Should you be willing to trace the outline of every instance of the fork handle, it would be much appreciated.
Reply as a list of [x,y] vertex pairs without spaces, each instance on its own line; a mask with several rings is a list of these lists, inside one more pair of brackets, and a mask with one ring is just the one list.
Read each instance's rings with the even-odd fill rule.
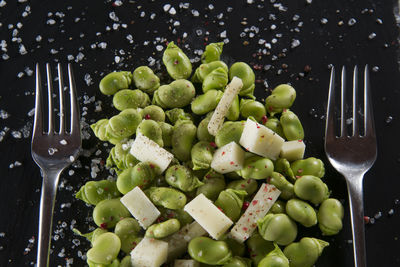
[[51,236],[53,216],[53,213],[57,188],[60,175],[61,172],[59,170],[55,171],[43,171],[43,180],[42,184],[40,204],[39,225],[38,243],[37,258],[37,267],[47,267],[49,264],[49,256]]
[[349,198],[351,221],[352,229],[353,245],[354,259],[355,267],[366,267],[366,253],[365,242],[364,219],[363,192],[363,174],[358,174],[354,175],[351,175],[351,177],[346,177]]

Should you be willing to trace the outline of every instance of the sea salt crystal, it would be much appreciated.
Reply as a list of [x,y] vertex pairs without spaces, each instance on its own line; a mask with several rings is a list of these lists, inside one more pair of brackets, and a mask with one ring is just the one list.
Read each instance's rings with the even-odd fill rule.
[[91,78],[90,74],[86,73],[84,76],[84,80],[87,86],[89,86],[93,84],[92,78]]
[[68,175],[69,173],[69,176],[75,175],[73,174],[75,173],[74,170],[69,170]]
[[163,9],[166,13],[171,7],[171,5],[170,4],[165,4],[163,7]]
[[53,19],[49,19],[49,21],[48,19],[46,23],[49,25],[53,25],[57,22]]
[[176,11],[174,7],[171,7],[169,11],[170,16],[171,15],[175,15],[176,13]]
[[293,39],[291,43],[291,48],[295,48],[299,46],[300,45],[300,41],[297,39]]
[[324,18],[323,18],[320,20],[321,24],[327,24],[328,23],[328,19]]
[[4,110],[0,110],[0,117],[1,119],[5,119],[9,118],[10,114],[9,116],[9,113]]
[[23,55],[27,54],[27,51],[24,45],[22,44],[20,44],[19,47],[19,52],[22,56]]
[[193,9],[191,12],[194,17],[198,17],[200,14],[197,10]]
[[22,137],[22,133],[18,131],[12,131],[11,134],[14,138],[19,139],[23,138]]
[[222,38],[226,38],[226,30],[224,30],[224,31],[220,33],[220,37]]
[[352,18],[348,21],[348,25],[351,26],[355,25],[357,21],[355,20],[357,19]]
[[163,46],[161,45],[157,45],[156,48],[157,51],[162,51],[163,50]]
[[369,34],[368,39],[371,40],[375,38],[376,37],[376,33],[372,32],[374,33]]
[[58,149],[56,148],[49,148],[48,150],[48,154],[50,155],[54,155],[57,151],[58,153]]

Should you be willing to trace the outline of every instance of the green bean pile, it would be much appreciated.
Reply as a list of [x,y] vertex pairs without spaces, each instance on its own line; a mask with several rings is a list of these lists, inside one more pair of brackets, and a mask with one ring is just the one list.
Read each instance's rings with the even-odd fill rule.
[[[162,60],[173,82],[161,85],[159,77],[147,66],[141,66],[132,71],[121,71],[109,73],[100,82],[100,90],[104,95],[113,95],[113,105],[120,113],[110,118],[102,119],[90,126],[98,139],[114,144],[106,161],[107,168],[113,168],[118,176],[116,180],[88,181],[75,196],[93,207],[93,220],[98,229],[86,234],[76,233],[85,236],[93,245],[87,252],[87,263],[91,266],[132,267],[129,254],[144,237],[163,239],[175,233],[194,220],[183,209],[186,203],[199,194],[204,194],[234,222],[240,218],[262,182],[272,184],[281,191],[280,199],[276,201],[266,216],[257,222],[258,228],[245,243],[239,243],[226,234],[218,241],[206,236],[196,237],[190,241],[184,258],[192,258],[203,265],[222,265],[226,267],[244,267],[248,266],[269,267],[312,267],[329,242],[311,237],[299,237],[298,226],[311,227],[318,225],[323,236],[336,235],[342,228],[343,206],[337,199],[329,198],[330,192],[323,180],[325,171],[323,161],[313,157],[292,161],[282,158],[272,160],[247,152],[243,169],[223,175],[209,168],[215,150],[233,141],[239,143],[246,119],[250,118],[267,127],[286,140],[303,140],[304,131],[298,116],[290,109],[296,97],[296,90],[288,84],[278,85],[262,104],[254,98],[255,75],[251,67],[243,62],[237,62],[229,67],[220,58],[224,43],[214,43],[207,45],[201,58],[202,64],[196,68],[193,74],[191,61],[178,46],[170,42],[164,52]],[[166,171],[161,175],[152,164],[138,161],[129,151],[128,140],[133,138],[139,132],[172,153],[175,157]],[[162,214],[145,232],[119,199],[136,187],[140,187]],[[207,125],[224,92],[225,87],[235,75],[243,81],[243,87],[231,105],[224,124],[215,137],[209,134]]]

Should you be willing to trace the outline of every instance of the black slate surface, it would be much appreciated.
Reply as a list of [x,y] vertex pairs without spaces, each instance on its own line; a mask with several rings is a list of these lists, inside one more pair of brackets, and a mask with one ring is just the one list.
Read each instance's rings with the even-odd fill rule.
[[[203,49],[206,43],[223,40],[224,30],[229,41],[224,47],[223,58],[226,62],[244,61],[255,65],[257,79],[256,94],[259,98],[266,98],[264,79],[269,89],[287,81],[296,88],[298,96],[293,109],[300,117],[306,131],[307,155],[323,158],[327,166],[326,182],[332,190],[332,195],[344,201],[345,208],[344,229],[335,237],[321,237],[331,243],[315,266],[353,266],[351,236],[346,188],[343,178],[331,168],[325,157],[323,148],[324,119],[329,77],[329,63],[339,67],[344,64],[350,69],[355,64],[362,66],[368,63],[371,70],[371,83],[378,141],[378,158],[372,169],[366,174],[364,183],[365,215],[372,217],[377,216],[375,223],[366,225],[366,233],[368,266],[400,267],[400,215],[400,154],[399,149],[400,117],[400,79],[398,61],[398,32],[394,12],[395,1],[349,1],[345,0],[325,1],[265,1],[192,1],[188,9],[180,8],[180,1],[121,1],[122,5],[117,1],[0,1],[0,75],[2,83],[0,89],[0,110],[5,110],[10,117],[0,119],[0,130],[5,132],[0,143],[0,266],[33,266],[36,258],[38,211],[41,181],[40,172],[30,157],[30,132],[32,125],[31,111],[34,106],[34,63],[73,62],[82,111],[87,124],[116,112],[110,107],[111,99],[100,94],[97,84],[105,73],[117,69],[133,70],[137,66],[151,64],[150,56],[159,61],[163,51],[156,51],[156,44],[165,47],[165,41],[180,42],[189,57],[195,59],[195,49]],[[106,160],[108,149],[94,138],[84,139],[84,150],[90,157],[79,157],[83,168],[70,167],[62,176],[55,209],[51,262],[51,266],[84,266],[85,261],[81,259],[89,246],[88,242],[76,237],[69,228],[76,227],[85,231],[92,222],[86,222],[92,210],[74,199],[74,194],[84,182],[90,180],[90,167],[92,158]],[[90,101],[92,96],[102,101],[102,112],[95,112],[95,103]],[[164,4],[171,4],[176,10],[175,16],[163,10]],[[100,171],[96,179],[105,178],[109,175],[100,162]],[[156,63],[152,68],[165,73],[165,68]],[[17,160],[23,165],[11,168]],[[120,56],[120,63],[115,63],[115,56]],[[272,45],[268,49],[261,39]],[[309,233],[320,237],[315,229]],[[103,42],[107,44],[105,49],[101,48]],[[179,27],[173,24],[179,20]]]

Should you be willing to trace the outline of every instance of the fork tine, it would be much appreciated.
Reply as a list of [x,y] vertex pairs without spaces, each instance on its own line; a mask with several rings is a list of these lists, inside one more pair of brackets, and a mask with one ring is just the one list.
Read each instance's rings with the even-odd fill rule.
[[76,134],[80,133],[80,132],[79,111],[77,103],[76,92],[76,88],[72,67],[72,66],[69,62],[68,67],[69,82],[70,92],[71,114],[71,134]]
[[52,81],[51,68],[49,63],[47,63],[46,66],[47,79],[48,95],[48,134],[52,134],[54,133],[53,112],[53,99],[52,94],[53,90]]
[[60,63],[58,63],[57,67],[58,73],[59,91],[59,105],[60,123],[59,132],[60,134],[64,133],[65,129],[65,122],[64,103],[63,81],[62,68]]
[[33,130],[33,137],[38,135],[42,135],[43,133],[43,127],[42,100],[42,95],[41,90],[42,92],[41,81],[39,63],[37,63],[36,66],[36,78],[35,107],[34,123]]
[[346,106],[345,108],[346,102],[346,70],[345,66],[342,67],[341,80],[341,132],[340,136],[344,138],[347,134],[346,121]]
[[371,95],[369,77],[368,65],[366,65],[364,71],[364,136],[368,136],[375,137],[375,127],[374,123],[373,112],[371,102]]
[[335,118],[334,114],[335,98],[335,69],[332,65],[331,71],[328,100],[327,111],[326,121],[325,134],[325,145],[327,141],[328,140],[332,140],[336,137],[334,123]]
[[353,75],[353,119],[352,136],[358,136],[359,134],[358,120],[357,111],[357,103],[358,95],[357,91],[358,85],[358,69],[357,65],[355,65]]

